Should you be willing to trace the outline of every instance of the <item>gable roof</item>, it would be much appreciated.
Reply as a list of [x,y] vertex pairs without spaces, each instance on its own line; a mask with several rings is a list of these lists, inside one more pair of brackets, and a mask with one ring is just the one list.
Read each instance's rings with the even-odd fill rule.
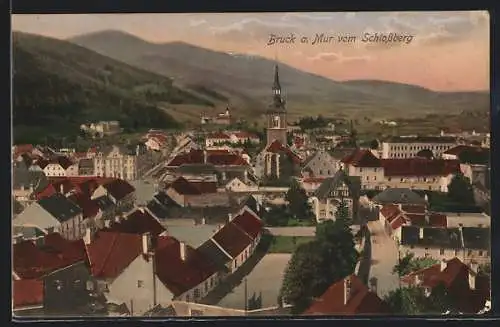
[[372,201],[380,204],[393,203],[416,204],[424,204],[426,203],[425,199],[418,194],[411,190],[406,188],[388,188],[373,197]]
[[102,184],[102,185],[112,197],[118,201],[122,200],[123,199],[128,195],[136,191],[135,190],[135,189],[132,185],[125,181],[120,179],[115,179],[113,180]]
[[238,227],[254,240],[260,233],[264,225],[261,219],[247,208],[246,208],[230,222],[234,224]]
[[[440,263],[431,266],[411,273],[401,278],[402,283],[424,287],[434,288],[440,284],[444,284],[459,311],[465,313],[475,313],[484,308],[485,303],[490,297],[490,284],[487,278],[479,275],[459,259],[454,258],[445,262],[445,266],[442,271]],[[470,289],[469,278],[475,279],[475,289]]]
[[[389,313],[389,308],[376,294],[368,290],[368,289],[359,278],[354,275],[351,275],[331,285],[318,299],[314,300],[310,307],[303,313],[306,315],[343,315],[366,314],[385,314]],[[346,291],[347,283],[351,284],[348,292],[349,296],[347,303],[344,303],[344,295]]]
[[372,168],[381,167],[381,163],[380,159],[375,156],[370,150],[366,150],[356,149],[356,150],[342,159],[341,162],[351,165],[355,167],[361,167]]
[[24,279],[20,280],[13,280],[13,303],[14,309],[19,309],[25,307],[39,306],[43,306],[44,298],[44,285],[43,281],[35,279]]
[[201,253],[188,245],[186,245],[186,258],[184,261],[180,255],[181,243],[173,237],[163,236],[158,238],[155,254],[156,266],[156,273],[161,282],[176,296],[180,295],[198,285],[217,272],[216,266]]
[[95,201],[96,200],[92,200],[86,195],[81,193],[77,193],[75,192],[68,196],[67,198],[73,202],[80,208],[81,208],[82,212],[84,218],[88,218],[95,217],[98,213],[100,208],[99,207]]
[[349,176],[342,170],[338,170],[333,177],[329,177],[324,180],[319,187],[315,190],[314,195],[320,199],[326,198],[330,192],[338,187],[343,183],[345,183],[349,189],[350,193],[354,195],[359,194],[361,182],[360,177],[356,176]]
[[301,159],[300,157],[287,146],[283,145],[280,141],[276,140],[273,141],[273,142],[268,145],[264,148],[263,152],[267,152],[276,153],[282,152],[286,153],[293,162],[297,164],[300,164],[302,160]]
[[36,202],[45,210],[61,223],[62,223],[74,217],[79,214],[83,213],[81,208],[74,203],[63,195],[57,193],[53,195],[39,200]]
[[[247,161],[237,154],[226,150],[205,150],[207,157],[207,163],[212,164],[215,166],[244,166],[248,165]],[[191,148],[190,152],[176,155],[167,165],[169,167],[178,167],[184,164],[205,164],[205,155],[204,150],[192,149]]]
[[73,163],[68,157],[64,156],[58,156],[50,160],[48,164],[55,164],[59,165],[65,170],[69,168]]
[[[463,247],[461,234],[459,228],[444,228],[426,227],[404,226],[403,225],[401,233],[401,245],[408,245],[445,248],[450,249],[458,249]],[[419,236],[423,233],[422,238]]]
[[131,264],[138,256],[142,254],[142,235],[116,232],[110,231],[99,231],[94,236],[90,244],[86,245],[86,251],[91,273],[95,278],[115,278],[119,276],[127,266]]
[[217,232],[215,234],[212,238],[217,244],[233,258],[237,257],[252,241],[251,237],[248,235],[236,225],[231,222],[228,223]]
[[82,240],[70,241],[63,238],[60,234],[53,233],[44,236],[44,246],[36,246],[34,242],[30,241],[23,241],[13,245],[13,270],[23,279],[39,278],[48,274],[58,269],[63,268],[84,260],[84,248]]
[[380,159],[382,167],[384,168],[384,174],[386,177],[397,176],[446,176],[450,174],[454,174],[460,172],[460,164],[459,160],[430,159],[420,158],[407,158],[405,159]]
[[196,249],[205,256],[214,262],[214,263],[221,272],[227,269],[226,264],[230,262],[233,259],[227,255],[214,241],[213,239],[209,239]]
[[152,236],[157,236],[165,232],[166,230],[160,223],[157,219],[150,215],[148,211],[144,210],[137,209],[130,213],[122,220],[120,222],[114,223],[108,228],[105,230],[114,232],[125,233],[139,234],[141,235],[147,232],[151,233]]

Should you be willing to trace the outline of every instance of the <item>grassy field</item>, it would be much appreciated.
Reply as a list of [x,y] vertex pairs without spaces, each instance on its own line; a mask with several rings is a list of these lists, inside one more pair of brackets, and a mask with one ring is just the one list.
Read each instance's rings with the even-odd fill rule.
[[298,236],[282,236],[266,235],[262,237],[266,237],[271,238],[270,242],[270,246],[267,253],[293,253],[298,246],[302,244],[307,243],[315,239],[314,237]]

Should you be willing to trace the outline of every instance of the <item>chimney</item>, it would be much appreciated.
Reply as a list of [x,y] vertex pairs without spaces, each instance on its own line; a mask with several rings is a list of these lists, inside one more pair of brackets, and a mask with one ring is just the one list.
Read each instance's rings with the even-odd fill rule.
[[232,214],[233,213],[228,213],[228,222],[231,222],[233,217]]
[[148,254],[152,251],[151,246],[151,236],[150,232],[145,232],[147,233],[142,234],[142,242],[143,254]]
[[201,223],[203,225],[207,224],[206,223],[206,218],[202,218]]
[[426,210],[424,215],[426,224],[429,225],[430,221],[430,215],[428,211]]
[[180,243],[179,241],[180,249],[180,256],[181,260],[185,261],[187,258],[187,250],[186,243],[181,241]]
[[203,158],[204,156],[203,162],[206,164],[208,161],[208,155],[207,150],[203,150]]
[[424,237],[424,230],[425,229],[421,228],[419,230],[419,239],[423,239]]
[[378,281],[376,277],[374,277],[370,279],[370,291],[375,294],[377,294],[377,289]]
[[447,263],[445,259],[443,258],[441,261],[440,266],[440,270],[441,272],[445,270],[447,266]]
[[115,217],[115,221],[116,223],[120,223],[121,221],[121,216],[120,215],[116,215]]
[[83,241],[84,239],[84,244],[86,245],[90,245],[92,240],[91,238],[92,236],[91,228],[87,227],[85,233],[84,237]]
[[351,283],[350,276],[349,276],[344,279],[344,305],[348,305],[347,304],[350,299],[351,295]]
[[473,269],[469,269],[468,279],[469,285],[470,290],[475,290],[476,288],[475,284],[476,278],[476,274],[471,270]]
[[61,182],[60,187],[60,193],[64,195],[64,186]]
[[111,221],[108,219],[107,218],[104,222],[105,229],[106,228],[110,228],[111,224]]

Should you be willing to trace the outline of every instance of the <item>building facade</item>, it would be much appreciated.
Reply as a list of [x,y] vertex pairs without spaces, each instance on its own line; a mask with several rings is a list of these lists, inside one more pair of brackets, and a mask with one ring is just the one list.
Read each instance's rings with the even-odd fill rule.
[[456,139],[452,137],[394,137],[382,142],[381,148],[382,159],[387,159],[394,158],[399,159],[416,157],[421,150],[430,150],[435,157],[439,157],[447,150],[457,145]]

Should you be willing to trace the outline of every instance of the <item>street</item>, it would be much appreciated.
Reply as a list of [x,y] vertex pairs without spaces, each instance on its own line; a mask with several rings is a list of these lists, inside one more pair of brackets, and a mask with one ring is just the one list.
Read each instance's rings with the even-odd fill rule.
[[[278,305],[278,297],[286,267],[291,257],[291,254],[266,254],[246,277],[247,281],[247,297],[251,298],[254,293],[256,297],[262,296],[262,308],[270,307]],[[230,308],[239,309],[245,309],[245,282],[243,281],[238,285],[216,305]]]
[[377,293],[382,298],[391,291],[397,289],[399,285],[399,281],[398,276],[392,273],[393,268],[398,262],[398,251],[396,242],[387,235],[380,221],[368,221],[368,228],[371,234],[372,248],[372,258],[370,272],[370,278],[377,277]]

